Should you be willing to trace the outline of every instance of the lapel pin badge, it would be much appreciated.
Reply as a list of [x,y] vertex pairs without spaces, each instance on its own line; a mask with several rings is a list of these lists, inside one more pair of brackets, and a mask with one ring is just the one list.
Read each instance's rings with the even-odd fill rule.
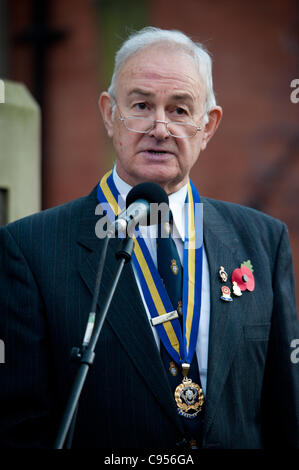
[[219,271],[218,270],[220,278],[222,282],[227,282],[228,276],[223,266],[220,266]]
[[228,302],[230,302],[234,299],[231,298],[231,292],[228,286],[222,286],[221,289],[222,294],[221,296],[221,300]]
[[236,296],[241,296],[242,294],[242,292],[236,281],[233,281],[233,294]]
[[[242,291],[248,290],[249,291],[253,291],[255,288],[255,280],[253,274],[253,267],[250,260],[247,260],[241,264],[240,268],[237,268],[233,271],[232,276],[232,282],[234,286],[236,284],[238,288]],[[236,292],[239,291],[237,288],[235,288]],[[241,295],[239,294],[235,294],[235,292],[233,293],[236,295]]]

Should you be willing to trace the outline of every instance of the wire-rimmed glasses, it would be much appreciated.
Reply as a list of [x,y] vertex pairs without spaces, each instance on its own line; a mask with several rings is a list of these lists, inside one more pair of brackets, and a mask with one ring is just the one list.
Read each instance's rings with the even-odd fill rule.
[[170,122],[159,120],[153,120],[149,118],[136,116],[128,116],[124,117],[120,112],[119,108],[118,108],[120,116],[119,118],[123,123],[127,130],[134,132],[146,134],[150,133],[157,123],[161,123],[165,124],[168,134],[173,137],[180,138],[190,138],[196,135],[197,132],[201,130],[201,128],[193,124],[179,121],[175,122]]

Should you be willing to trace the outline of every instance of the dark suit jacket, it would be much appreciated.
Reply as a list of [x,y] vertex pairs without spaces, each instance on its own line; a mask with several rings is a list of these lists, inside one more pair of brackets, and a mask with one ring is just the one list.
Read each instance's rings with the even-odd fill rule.
[[[203,447],[238,448],[255,448],[281,446],[298,446],[299,398],[299,365],[291,362],[291,341],[299,336],[291,256],[286,226],[282,223],[256,211],[236,205],[202,198],[204,205],[204,241],[210,270],[211,310],[206,405],[204,420]],[[5,343],[5,364],[0,364],[0,425],[1,445],[21,447],[52,447],[77,366],[69,361],[72,346],[81,346],[90,308],[97,267],[103,242],[95,236],[97,198],[94,190],[90,195],[53,209],[47,210],[4,227],[0,231],[0,337]],[[140,448],[173,448],[183,439],[183,430],[130,264],[124,270],[96,349],[96,359],[89,373],[81,398],[73,447]],[[221,282],[218,273],[220,265],[224,266],[231,280],[232,271],[249,258],[253,264],[256,286],[253,292],[246,291],[231,302],[220,301]],[[111,240],[99,300],[101,304],[113,276],[115,263],[114,252],[119,240]]]

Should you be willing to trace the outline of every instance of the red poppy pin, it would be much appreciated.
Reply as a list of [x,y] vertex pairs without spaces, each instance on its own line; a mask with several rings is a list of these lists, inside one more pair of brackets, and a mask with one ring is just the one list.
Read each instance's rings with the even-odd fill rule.
[[232,274],[232,282],[236,282],[242,292],[246,290],[253,291],[255,287],[255,280],[253,274],[253,267],[250,260],[246,260],[248,261],[242,263],[240,267],[240,268],[235,269]]

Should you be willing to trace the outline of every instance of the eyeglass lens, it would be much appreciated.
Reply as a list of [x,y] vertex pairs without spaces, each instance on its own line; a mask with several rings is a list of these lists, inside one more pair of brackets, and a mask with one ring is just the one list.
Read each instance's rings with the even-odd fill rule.
[[[126,117],[124,119],[124,123],[128,130],[142,133],[146,133],[153,129],[155,124],[153,120],[145,118]],[[183,137],[190,137],[195,135],[197,127],[193,125],[186,123],[175,122],[167,123],[167,127],[168,131],[172,136]]]

